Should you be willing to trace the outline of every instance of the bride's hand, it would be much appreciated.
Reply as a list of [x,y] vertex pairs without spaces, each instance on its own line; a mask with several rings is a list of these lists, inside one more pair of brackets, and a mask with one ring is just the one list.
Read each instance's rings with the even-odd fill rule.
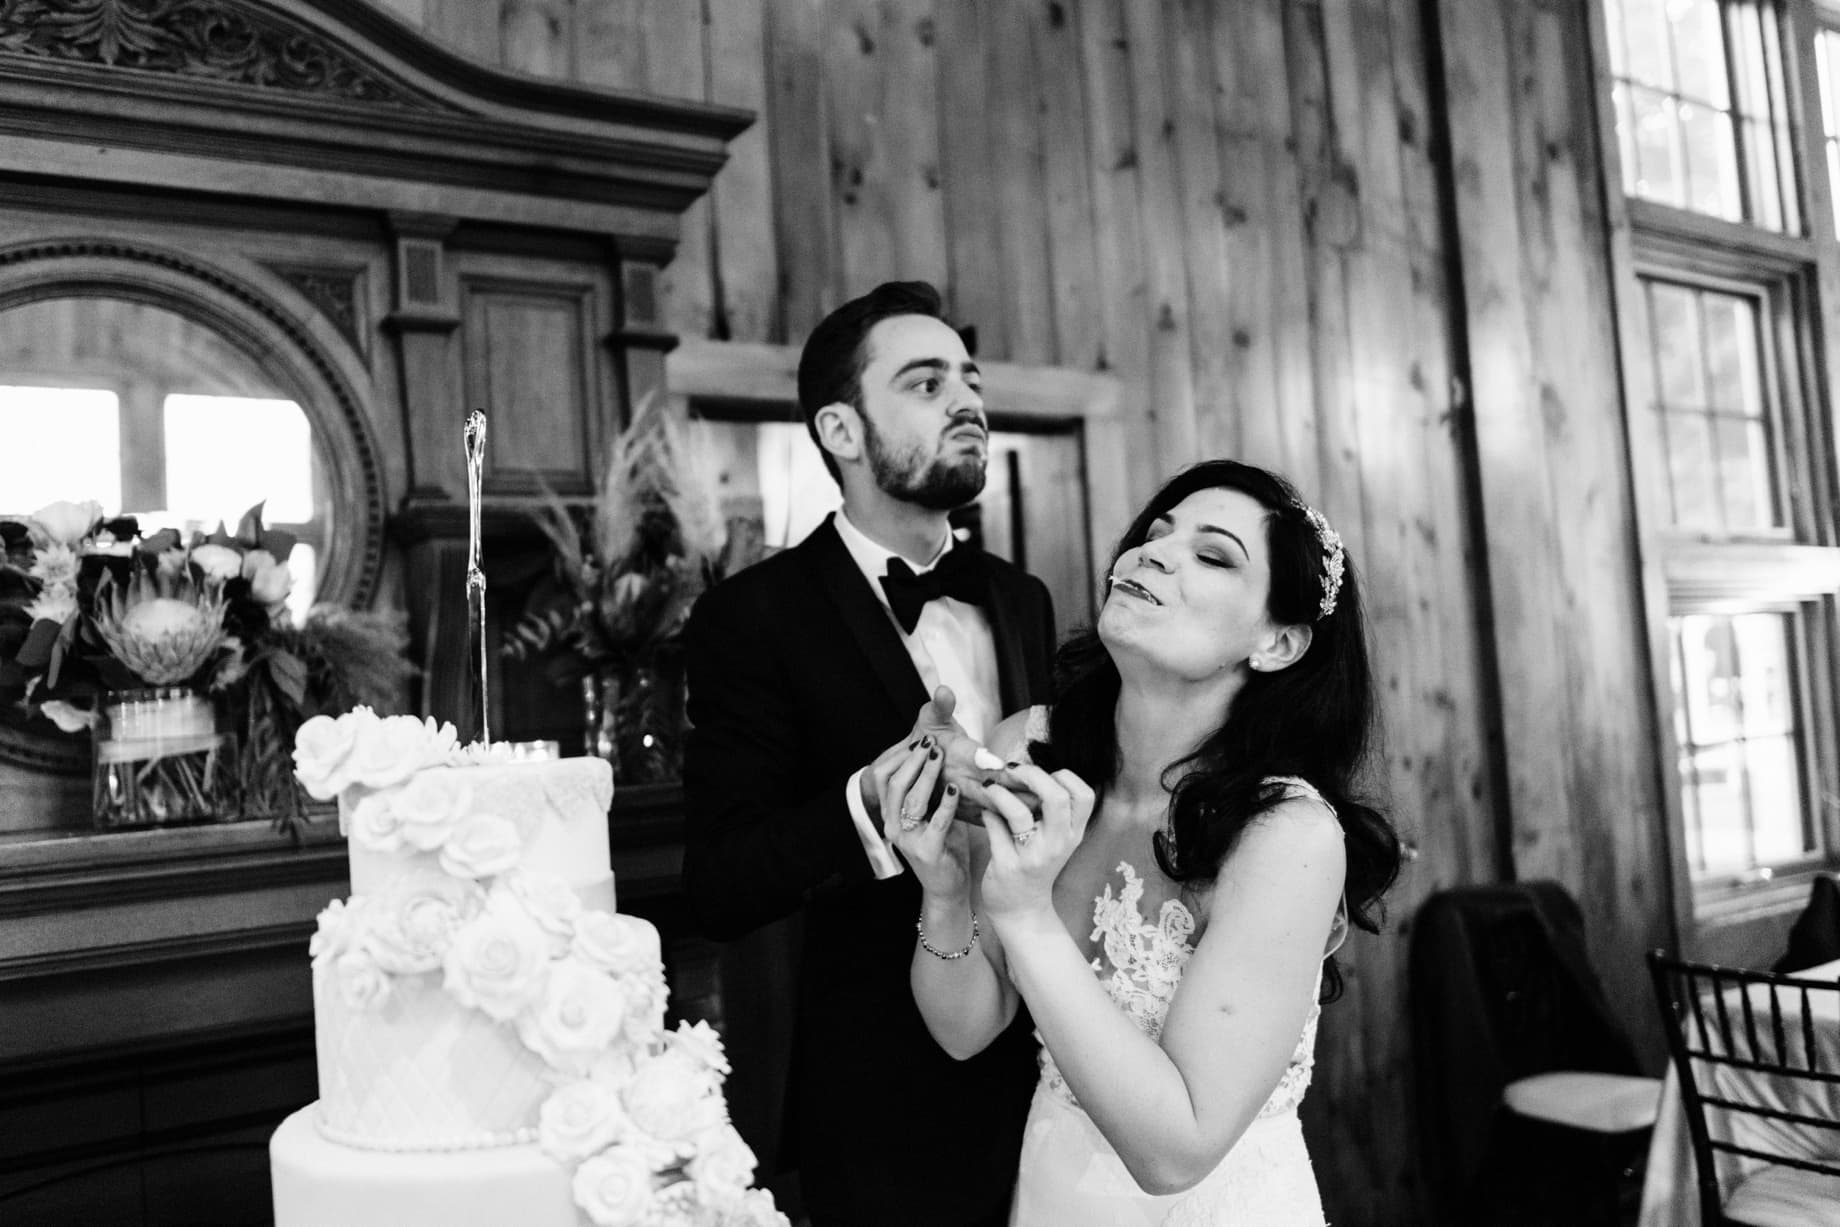
[[902,758],[874,770],[885,839],[899,850],[927,894],[940,898],[963,898],[968,892],[968,831],[952,819],[959,800],[956,784],[946,784],[936,804],[930,800],[945,763],[945,753],[935,736],[922,737]]
[[[1080,777],[1065,769],[1049,773],[1030,763],[1007,766],[1001,781],[985,789],[996,811],[983,816],[990,839],[990,859],[981,884],[983,906],[995,923],[1007,917],[1043,909],[1052,913],[1052,885],[1083,837],[1095,804],[1095,793]],[[1023,790],[1035,794],[1040,808],[1040,819],[1016,793]]]

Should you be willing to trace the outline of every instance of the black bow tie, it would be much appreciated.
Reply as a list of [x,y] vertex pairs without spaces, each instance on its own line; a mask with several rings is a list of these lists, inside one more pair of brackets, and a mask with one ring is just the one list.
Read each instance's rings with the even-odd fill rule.
[[912,634],[925,604],[942,596],[974,604],[982,604],[984,593],[982,579],[972,550],[964,547],[950,549],[935,567],[924,574],[916,575],[904,560],[894,556],[889,559],[886,574],[879,580],[894,614],[905,634]]

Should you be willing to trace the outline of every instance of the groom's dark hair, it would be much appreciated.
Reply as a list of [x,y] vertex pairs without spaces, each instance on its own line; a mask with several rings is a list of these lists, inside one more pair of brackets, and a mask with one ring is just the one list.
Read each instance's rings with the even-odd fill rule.
[[861,410],[861,375],[867,360],[865,343],[870,330],[882,320],[903,316],[925,316],[945,322],[941,294],[932,284],[923,281],[887,282],[835,309],[814,328],[803,347],[797,373],[797,397],[809,433],[833,479],[840,482],[840,470],[834,458],[820,445],[815,424],[816,413],[827,405],[842,402]]

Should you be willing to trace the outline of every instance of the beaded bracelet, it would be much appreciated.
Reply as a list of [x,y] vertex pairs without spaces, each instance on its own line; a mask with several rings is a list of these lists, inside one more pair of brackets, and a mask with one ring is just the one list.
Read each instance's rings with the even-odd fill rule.
[[973,912],[970,940],[963,949],[955,951],[942,951],[931,945],[924,930],[923,916],[916,919],[916,930],[920,946],[928,953],[939,959],[950,961],[961,959],[969,955],[975,947],[979,938],[979,928],[977,916]]

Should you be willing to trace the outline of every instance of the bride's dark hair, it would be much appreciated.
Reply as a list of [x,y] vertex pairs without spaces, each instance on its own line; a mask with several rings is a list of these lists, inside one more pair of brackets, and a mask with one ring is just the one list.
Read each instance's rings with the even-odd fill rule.
[[[1210,883],[1245,826],[1286,798],[1286,789],[1272,777],[1291,776],[1308,780],[1334,809],[1345,834],[1347,914],[1351,923],[1369,932],[1378,932],[1381,897],[1398,874],[1402,856],[1398,836],[1385,816],[1357,796],[1357,777],[1364,764],[1373,730],[1374,699],[1359,584],[1353,563],[1345,558],[1333,612],[1318,617],[1327,581],[1324,547],[1295,490],[1285,479],[1258,467],[1224,459],[1195,464],[1173,477],[1138,514],[1113,553],[1108,576],[1123,553],[1142,544],[1155,521],[1195,492],[1214,489],[1238,490],[1262,504],[1271,563],[1267,615],[1278,625],[1309,625],[1313,639],[1302,657],[1284,669],[1248,673],[1223,722],[1194,752],[1169,768],[1170,818],[1153,843],[1159,865],[1170,878],[1183,883]],[[1049,744],[1031,746],[1032,756],[1049,769],[1070,768],[1102,794],[1119,769],[1114,713],[1121,677],[1094,627],[1073,634],[1057,652]],[[1341,975],[1332,957],[1325,966],[1323,1000],[1340,996]]]

